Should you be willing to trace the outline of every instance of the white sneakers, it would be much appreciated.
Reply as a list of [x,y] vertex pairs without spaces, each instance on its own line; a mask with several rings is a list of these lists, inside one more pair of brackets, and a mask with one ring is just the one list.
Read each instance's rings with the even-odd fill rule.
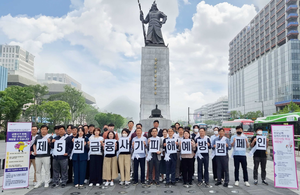
[[45,183],[44,186],[46,188],[50,187],[49,186],[49,183]]
[[250,185],[248,181],[246,181],[245,184],[245,186],[250,187]]
[[95,185],[98,187],[101,185],[98,183]]
[[107,180],[105,183],[106,188],[109,184],[109,182]]
[[41,184],[40,183],[36,183],[34,186],[34,188],[39,188]]
[[87,184],[88,182],[87,178],[86,180],[85,178],[84,183]]
[[90,182],[89,187],[92,187],[93,185],[93,183],[91,183]]
[[75,188],[78,188],[79,186],[79,184],[77,184],[76,183]]
[[114,184],[114,182],[112,180],[110,183],[110,186],[113,186]]
[[119,184],[122,185],[125,183],[122,181],[121,180]]
[[234,183],[235,186],[239,186],[239,181],[235,181],[235,185]]
[[131,183],[129,181],[125,181],[125,185],[129,185]]

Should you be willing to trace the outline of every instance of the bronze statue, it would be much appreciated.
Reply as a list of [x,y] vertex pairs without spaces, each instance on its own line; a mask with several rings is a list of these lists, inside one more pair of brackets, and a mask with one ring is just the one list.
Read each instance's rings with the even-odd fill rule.
[[[166,15],[162,12],[158,10],[157,5],[154,1],[150,10],[145,19],[144,20],[144,15],[140,7],[140,19],[143,25],[144,36],[145,40],[145,45],[152,46],[165,46],[165,44],[163,38],[161,29],[163,24],[165,24],[165,23],[167,19],[167,15]],[[145,35],[144,24],[148,24],[149,22],[147,36]],[[139,5],[140,6],[140,2]]]

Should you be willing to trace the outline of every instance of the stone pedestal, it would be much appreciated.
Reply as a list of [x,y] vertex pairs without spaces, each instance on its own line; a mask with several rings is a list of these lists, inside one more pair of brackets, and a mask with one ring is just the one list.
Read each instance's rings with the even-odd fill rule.
[[169,129],[171,127],[172,123],[172,121],[168,119],[160,118],[147,118],[149,119],[144,119],[140,120],[140,123],[144,126],[142,127],[143,131],[144,132],[145,132],[151,129],[152,127],[153,129],[153,122],[156,120],[160,121],[159,122],[159,128],[162,129],[166,129],[164,128]]
[[[153,118],[149,119],[151,112],[157,104],[161,112],[163,119],[157,118],[162,121],[166,120],[170,121],[170,94],[169,59],[169,51],[168,47],[147,46],[142,48],[141,75],[141,85],[140,108],[140,121],[144,126],[144,122],[148,124],[148,120],[151,121],[151,127],[153,126],[152,124],[155,119]],[[170,128],[170,125],[165,127]],[[160,124],[161,129],[162,128],[162,124]]]

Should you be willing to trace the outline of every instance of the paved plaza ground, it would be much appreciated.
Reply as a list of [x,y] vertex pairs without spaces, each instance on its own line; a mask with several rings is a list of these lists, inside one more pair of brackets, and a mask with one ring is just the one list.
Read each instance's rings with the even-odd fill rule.
[[[256,187],[253,183],[253,159],[248,157],[248,167],[249,181],[251,185],[250,187],[246,187],[243,182],[242,171],[240,171],[240,186],[238,187],[234,186],[234,170],[233,161],[231,158],[229,164],[230,172],[230,180],[229,185],[233,188],[225,188],[222,186],[215,186],[212,180],[212,175],[210,170],[210,181],[211,188],[198,187],[196,181],[191,188],[187,188],[183,187],[182,183],[177,183],[177,185],[170,188],[166,188],[162,183],[160,187],[152,186],[149,188],[143,188],[140,184],[136,186],[132,186],[132,185],[127,188],[125,188],[117,184],[118,180],[115,181],[115,186],[104,189],[97,187],[88,187],[88,186],[84,189],[77,189],[72,186],[74,185],[68,185],[64,188],[56,188],[54,189],[41,187],[37,189],[33,189],[33,169],[30,170],[30,176],[29,189],[23,189],[7,190],[0,194],[33,195],[56,195],[60,194],[67,195],[98,195],[107,195],[128,194],[132,195],[145,194],[158,194],[156,195],[169,194],[179,195],[188,194],[242,194],[265,195],[285,195],[300,194],[300,190],[295,190],[276,188],[274,187],[273,168],[273,162],[270,158],[267,163],[267,181],[269,184],[269,186],[262,185],[260,179],[258,184]],[[0,158],[3,159],[5,158],[5,143],[0,140]],[[297,172],[298,170],[298,177],[300,173],[300,156],[298,156],[298,152],[296,152],[297,158],[297,166],[298,164]],[[3,171],[1,168],[1,182],[3,178]],[[300,176],[298,179],[300,184]],[[1,184],[2,187],[2,181]]]

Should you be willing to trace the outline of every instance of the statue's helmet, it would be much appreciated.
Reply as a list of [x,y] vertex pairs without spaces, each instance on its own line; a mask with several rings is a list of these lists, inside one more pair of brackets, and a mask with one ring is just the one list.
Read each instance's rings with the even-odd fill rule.
[[156,2],[154,1],[151,7],[150,11],[153,11],[158,10]]

